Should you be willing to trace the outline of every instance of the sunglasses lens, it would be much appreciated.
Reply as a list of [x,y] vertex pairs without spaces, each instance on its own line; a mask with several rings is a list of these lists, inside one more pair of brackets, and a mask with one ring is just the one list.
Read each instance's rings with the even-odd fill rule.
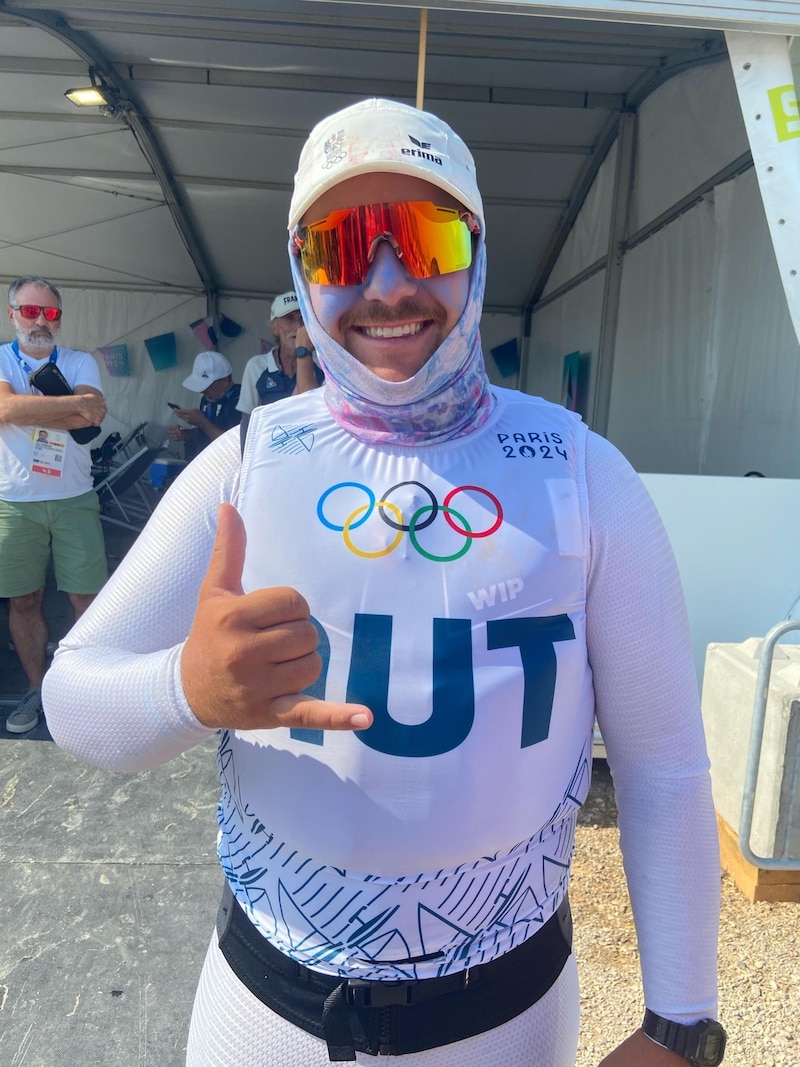
[[468,268],[472,261],[472,242],[470,228],[459,210],[437,206],[430,202],[398,202],[399,203],[365,205],[334,211],[324,218],[298,230],[296,239],[306,280],[315,284],[342,286],[362,284],[369,270],[379,238],[390,239],[405,268],[413,278],[423,279]]
[[40,314],[43,314],[46,320],[50,322],[60,321],[62,314],[62,309],[54,307],[44,307],[37,305],[21,305],[18,309],[23,318],[30,320],[34,320],[38,318]]

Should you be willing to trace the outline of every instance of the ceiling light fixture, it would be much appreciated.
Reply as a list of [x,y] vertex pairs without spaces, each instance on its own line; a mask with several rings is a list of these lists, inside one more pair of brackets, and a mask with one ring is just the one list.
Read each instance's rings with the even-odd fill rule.
[[119,89],[107,84],[96,69],[89,67],[90,86],[75,87],[67,90],[64,95],[75,105],[79,107],[99,107],[103,115],[110,117],[132,112],[134,108],[131,102],[123,97]]
[[69,89],[64,94],[69,101],[78,107],[93,106],[101,106],[108,103],[106,96],[102,90],[96,86],[89,87],[77,87]]

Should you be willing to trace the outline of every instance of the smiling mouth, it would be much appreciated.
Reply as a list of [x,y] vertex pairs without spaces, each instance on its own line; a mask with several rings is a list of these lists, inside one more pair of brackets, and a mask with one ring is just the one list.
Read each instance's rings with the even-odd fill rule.
[[415,335],[421,332],[427,324],[426,322],[413,322],[400,325],[364,326],[358,327],[359,331],[365,336],[371,338],[391,338],[409,336]]

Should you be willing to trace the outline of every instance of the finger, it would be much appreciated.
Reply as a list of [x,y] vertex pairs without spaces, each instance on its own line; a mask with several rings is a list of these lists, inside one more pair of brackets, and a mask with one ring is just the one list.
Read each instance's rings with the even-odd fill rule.
[[245,558],[246,536],[244,524],[239,514],[232,505],[224,503],[219,506],[217,513],[217,531],[210,561],[200,592],[200,599],[223,592],[238,595],[244,594],[241,582]]
[[272,725],[277,726],[329,730],[363,730],[372,725],[373,715],[365,705],[321,700],[311,698],[301,693],[275,698],[269,705],[269,716],[274,719]]
[[254,590],[237,600],[235,608],[241,623],[247,627],[261,631],[270,631],[259,636],[259,642],[301,641],[315,649],[318,641],[317,631],[309,621],[310,611],[308,603],[298,591],[290,587],[267,587]]

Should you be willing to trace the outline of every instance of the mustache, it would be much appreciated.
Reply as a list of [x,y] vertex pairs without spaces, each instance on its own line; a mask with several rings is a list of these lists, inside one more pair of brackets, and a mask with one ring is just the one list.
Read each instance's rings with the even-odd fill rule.
[[343,331],[350,327],[384,326],[411,320],[431,320],[439,326],[443,326],[446,320],[446,311],[440,304],[424,304],[417,300],[406,298],[391,307],[378,302],[368,302],[360,307],[345,311],[339,319],[339,328]]

